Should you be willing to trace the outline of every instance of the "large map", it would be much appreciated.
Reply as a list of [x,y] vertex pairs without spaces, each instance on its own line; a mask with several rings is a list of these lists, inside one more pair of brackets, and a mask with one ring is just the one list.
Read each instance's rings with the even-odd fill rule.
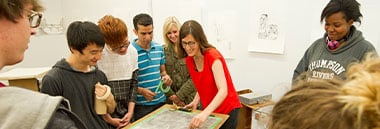
[[[132,125],[128,126],[128,129],[188,129],[191,119],[198,113],[196,112],[188,112],[177,110],[172,109],[171,106],[165,105],[140,120],[136,121]],[[223,115],[225,116],[218,114],[220,115],[215,115],[209,116],[209,118],[203,123],[199,129],[218,129],[222,124],[228,117],[227,115]]]

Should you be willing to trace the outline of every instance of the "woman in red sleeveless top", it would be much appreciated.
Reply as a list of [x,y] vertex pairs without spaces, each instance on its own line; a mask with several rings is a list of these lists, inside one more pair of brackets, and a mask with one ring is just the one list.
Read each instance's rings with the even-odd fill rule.
[[187,108],[191,108],[195,109],[199,103],[201,103],[203,111],[195,116],[190,123],[190,129],[199,128],[201,125],[208,117],[212,112],[226,114],[230,116],[220,129],[231,129],[236,128],[237,125],[238,113],[241,106],[228,69],[224,58],[218,50],[208,42],[204,32],[200,24],[192,19],[184,23],[180,29],[179,37],[180,45],[177,46],[179,57],[185,57],[188,70],[197,90],[196,96],[190,104],[185,106]]

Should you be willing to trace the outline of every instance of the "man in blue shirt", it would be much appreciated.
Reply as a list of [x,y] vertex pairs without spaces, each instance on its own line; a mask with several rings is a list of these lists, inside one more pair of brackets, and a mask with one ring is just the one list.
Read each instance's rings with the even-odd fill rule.
[[153,35],[153,21],[151,16],[147,14],[142,13],[137,15],[133,18],[134,32],[138,38],[133,40],[132,44],[136,49],[138,53],[138,65],[139,69],[138,80],[138,92],[134,115],[135,120],[137,120],[153,111],[158,108],[164,105],[166,98],[164,94],[161,90],[157,90],[161,81],[163,81],[163,86],[170,86],[172,82],[171,78],[169,76],[166,72],[165,67],[165,56],[162,45],[152,41]]

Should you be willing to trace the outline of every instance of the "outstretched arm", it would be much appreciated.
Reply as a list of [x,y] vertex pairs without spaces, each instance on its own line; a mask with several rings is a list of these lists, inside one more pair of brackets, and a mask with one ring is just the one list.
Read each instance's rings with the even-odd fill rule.
[[226,98],[227,94],[227,83],[224,72],[223,67],[223,66],[220,60],[215,60],[212,66],[212,70],[218,91],[216,95],[208,106],[200,113],[193,117],[189,126],[191,128],[199,128],[206,120],[209,115],[217,108],[218,108],[225,98]]

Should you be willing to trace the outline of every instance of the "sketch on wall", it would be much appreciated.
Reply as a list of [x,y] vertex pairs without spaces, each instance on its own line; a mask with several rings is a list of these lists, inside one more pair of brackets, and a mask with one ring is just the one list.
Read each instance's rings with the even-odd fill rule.
[[[81,1],[73,0],[61,0],[61,3],[56,3],[64,8],[60,11],[64,18],[64,24],[66,29],[71,22],[76,21],[90,21],[96,23],[103,17],[106,15],[114,15],[112,16],[122,19],[126,23],[128,31],[128,37],[131,41],[137,37],[133,31],[134,27],[133,26],[133,17],[140,13],[146,13],[151,15],[151,0],[139,0],[139,3],[132,0],[113,0],[105,2],[96,2],[89,0],[79,0]],[[89,5],[84,7],[83,5]],[[53,2],[48,1],[52,4]]]
[[218,49],[226,59],[232,59],[234,58],[232,48],[233,39],[236,39],[236,33],[237,35],[235,24],[236,26],[236,12],[232,11],[225,11],[223,12],[220,11],[216,12],[209,12],[208,15],[208,22],[207,27],[203,27],[207,33],[208,41]]
[[40,29],[46,34],[63,34],[65,30],[64,22],[64,18],[62,17],[58,18],[57,16],[55,19],[55,22],[51,22],[54,20],[47,20],[47,18],[43,18],[43,21],[42,19],[41,24],[39,28]]
[[278,34],[278,25],[274,24],[270,24],[268,21],[268,14],[261,14],[261,16],[259,22],[259,28],[258,37],[257,37],[258,39],[269,40],[277,40]]
[[[286,5],[286,1],[279,1],[271,0],[263,1],[255,0],[250,2],[252,7],[250,11],[251,13],[250,17],[250,21],[251,33],[249,46],[247,51],[254,52],[268,53],[279,54],[283,54],[284,52],[285,41],[284,40],[286,30],[285,29],[285,22],[287,11],[287,6],[283,7]],[[276,2],[278,4],[272,4]]]

